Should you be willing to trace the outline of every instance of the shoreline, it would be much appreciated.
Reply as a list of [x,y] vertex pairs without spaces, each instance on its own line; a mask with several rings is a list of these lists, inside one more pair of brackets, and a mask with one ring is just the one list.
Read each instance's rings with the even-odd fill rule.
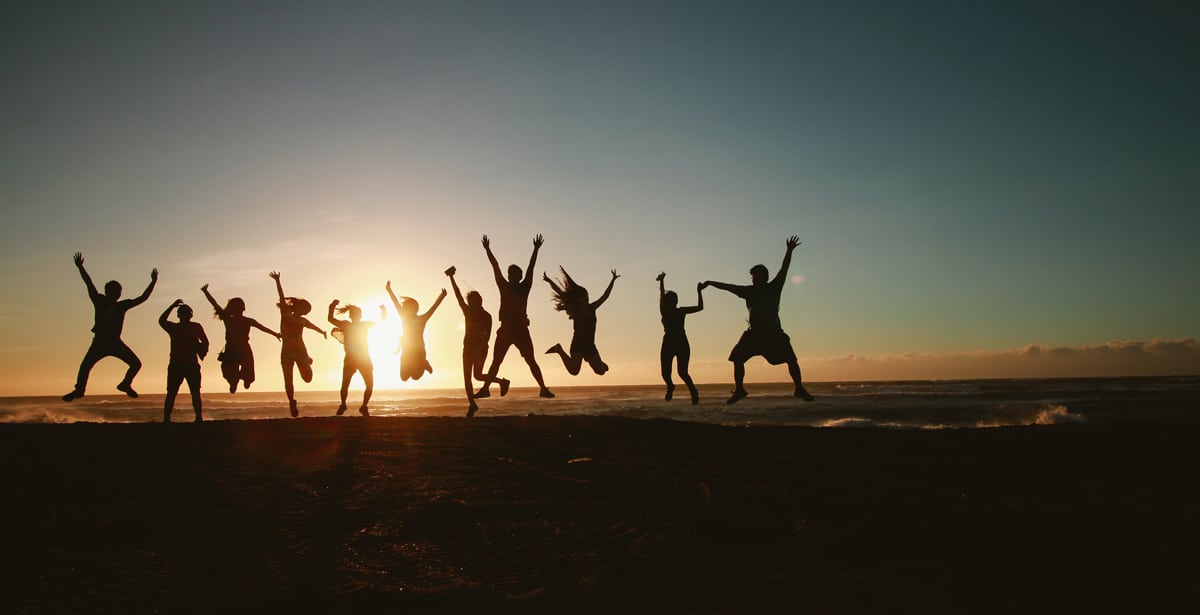
[[1199,594],[1190,563],[1200,544],[1200,496],[1193,487],[1200,425],[1147,422],[951,430],[834,429],[756,426],[735,427],[652,419],[534,416],[462,418],[333,418],[215,421],[202,424],[0,424],[0,461],[9,469],[10,505],[5,508],[3,591],[17,612],[270,607],[343,610],[404,606],[424,610],[585,611],[747,612],[787,605],[797,612],[1107,610],[1185,603]]

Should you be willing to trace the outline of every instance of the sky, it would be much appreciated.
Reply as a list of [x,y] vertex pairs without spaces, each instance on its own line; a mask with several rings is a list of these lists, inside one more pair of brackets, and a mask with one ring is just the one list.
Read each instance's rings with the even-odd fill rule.
[[[286,293],[311,300],[319,327],[331,298],[366,306],[386,303],[385,281],[428,308],[455,264],[463,287],[478,289],[494,316],[499,298],[479,238],[488,234],[501,265],[527,265],[533,235],[546,237],[534,275],[563,266],[597,297],[615,268],[621,276],[599,315],[598,348],[613,371],[570,377],[550,355],[539,359],[550,386],[658,382],[657,272],[691,305],[703,279],[748,284],[752,264],[778,271],[788,236],[799,235],[780,314],[808,380],[1200,374],[1200,241],[1200,43],[1193,29],[1200,11],[1189,3],[1029,2],[274,2],[116,3],[6,2],[0,10],[0,295],[0,395],[47,395],[67,392],[90,339],[92,309],[71,258],[79,250],[98,286],[114,278],[134,297],[157,266],[162,278],[148,302],[128,314],[124,338],[146,364],[135,387],[156,393],[164,388],[168,341],[155,319],[177,297],[191,304],[219,350],[222,333],[198,289],[207,282],[216,298],[244,297],[248,315],[278,328],[270,270],[281,271]],[[451,296],[430,321],[425,337],[435,371],[418,382],[400,383],[394,354],[399,322],[393,317],[372,338],[378,388],[460,387],[461,315]],[[698,382],[730,382],[728,352],[745,326],[745,305],[734,295],[709,288],[703,312],[688,317],[693,373]],[[568,345],[572,328],[538,280],[529,304],[534,346]],[[337,388],[342,348],[308,333],[317,376],[301,390]],[[257,390],[281,389],[276,340],[256,331]],[[94,369],[90,393],[111,393],[125,366],[108,358]],[[786,369],[752,360],[749,381],[786,381]],[[533,381],[514,353],[500,371],[522,387]],[[205,364],[206,391],[222,389],[212,356]]]

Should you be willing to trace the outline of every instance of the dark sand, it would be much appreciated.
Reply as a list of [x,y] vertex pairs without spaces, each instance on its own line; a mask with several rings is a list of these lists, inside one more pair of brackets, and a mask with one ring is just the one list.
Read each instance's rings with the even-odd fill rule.
[[387,419],[347,417],[171,425],[0,425],[0,452],[5,474],[0,610],[7,612],[277,611],[598,612],[793,612],[1028,612],[1163,611],[1171,605],[1194,609],[1200,593],[1200,499],[1195,474],[1200,465],[1200,425],[1139,423],[932,431],[788,428],[734,428],[672,422],[576,417]]

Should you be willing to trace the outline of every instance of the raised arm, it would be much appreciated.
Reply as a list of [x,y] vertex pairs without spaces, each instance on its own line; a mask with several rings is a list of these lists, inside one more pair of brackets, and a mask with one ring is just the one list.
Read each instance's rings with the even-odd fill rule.
[[504,285],[505,281],[497,261],[490,247],[490,240],[487,235],[483,235],[481,242],[484,248],[489,261],[492,268],[497,285],[502,287]]
[[601,297],[591,304],[592,309],[597,309],[608,299],[610,295],[616,280],[619,276],[619,275],[614,268],[611,272],[612,276],[609,283]]
[[401,312],[401,302],[394,293],[391,286],[390,280],[388,280],[385,285],[385,288],[397,312]]
[[99,297],[100,295],[84,266],[84,258],[81,252],[76,252],[74,255],[74,262],[87,288],[90,297],[95,298]]
[[386,306],[381,304],[379,307],[380,309],[380,321],[386,320],[387,317]]
[[142,294],[135,298],[131,302],[131,307],[139,305],[148,299],[157,282],[158,276],[158,272],[157,268],[153,268],[151,274],[151,281],[145,289]]
[[679,308],[685,314],[689,314],[698,312],[703,310],[704,308],[702,291],[704,287],[704,283],[697,283],[697,303],[695,306]]
[[226,315],[223,309],[208,290],[209,284],[205,283],[201,288],[202,292],[208,301],[213,307],[216,312],[221,319],[225,319]]
[[447,295],[447,291],[443,287],[431,307],[426,312],[420,316],[421,319],[427,321],[437,309]]
[[565,292],[556,283],[553,278],[549,277],[544,271],[542,279],[550,285],[556,294],[561,295]]
[[468,306],[464,299],[459,287],[457,284],[454,276],[456,272],[456,268],[453,265],[444,272],[450,279],[452,287],[459,305],[464,314],[467,312]]
[[172,310],[183,303],[183,299],[177,299],[168,306],[161,314],[158,320],[159,326],[165,330],[169,330],[169,324],[168,318]]
[[346,326],[349,322],[338,320],[335,316],[335,311],[339,303],[339,300],[335,299],[331,301],[328,307],[327,319],[329,323],[336,327],[342,328]]
[[525,277],[521,284],[527,289],[531,289],[534,276],[534,271],[539,250],[544,241],[542,235],[538,233],[533,240],[533,248],[528,266],[525,271]]
[[656,278],[657,283],[658,281],[659,293],[659,299],[660,304],[665,294],[665,285],[664,281],[665,277],[665,272],[660,272]]
[[776,286],[782,286],[787,277],[787,274],[794,249],[801,243],[797,236],[791,236],[786,243],[787,248],[779,270],[775,278],[771,281],[771,285]]
[[268,274],[275,282],[278,297],[279,309],[284,310],[285,295],[281,284],[280,273],[276,271],[273,271]]

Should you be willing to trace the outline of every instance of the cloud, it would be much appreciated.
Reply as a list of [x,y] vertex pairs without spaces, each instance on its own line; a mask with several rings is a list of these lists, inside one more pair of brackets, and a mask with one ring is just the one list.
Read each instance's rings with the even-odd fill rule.
[[1200,374],[1200,343],[1191,337],[1175,340],[1158,338],[1147,341],[1116,340],[1101,344],[1072,347],[1031,344],[1020,348],[1004,350],[982,350],[954,353],[913,353],[867,356],[853,354],[802,360],[807,373],[814,379],[827,380],[888,379],[939,379],[972,378],[1192,375]]

